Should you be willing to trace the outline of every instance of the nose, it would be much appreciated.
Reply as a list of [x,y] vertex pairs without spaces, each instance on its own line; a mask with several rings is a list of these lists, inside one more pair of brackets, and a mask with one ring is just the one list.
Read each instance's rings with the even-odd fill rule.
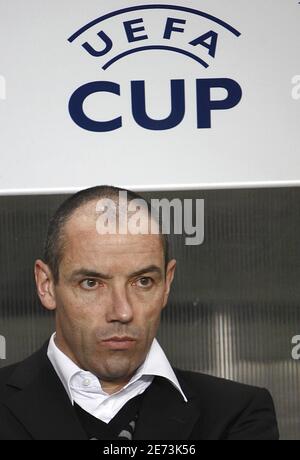
[[131,305],[128,297],[128,293],[126,291],[126,287],[114,286],[111,290],[111,294],[110,298],[109,307],[107,308],[106,319],[109,322],[114,322],[127,323],[133,320],[133,309]]

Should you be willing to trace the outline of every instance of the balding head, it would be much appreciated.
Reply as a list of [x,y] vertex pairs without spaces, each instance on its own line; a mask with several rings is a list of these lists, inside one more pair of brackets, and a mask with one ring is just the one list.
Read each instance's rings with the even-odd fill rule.
[[[86,219],[94,219],[99,234],[101,234],[101,226],[103,236],[107,230],[103,225],[106,217],[103,213],[103,208],[101,213],[101,206],[108,202],[114,203],[116,211],[116,223],[115,234],[122,233],[124,229],[119,227],[120,218],[120,214],[124,213],[124,203],[127,207],[127,216],[125,220],[127,224],[129,220],[129,230],[134,233],[134,225],[136,221],[134,217],[136,213],[130,203],[139,202],[143,203],[144,217],[141,224],[144,229],[146,228],[152,233],[159,233],[159,237],[162,245],[166,267],[169,260],[169,247],[167,235],[162,234],[158,216],[154,217],[151,206],[142,196],[128,190],[110,186],[99,186],[81,191],[65,200],[60,206],[50,221],[46,238],[43,257],[44,261],[50,268],[55,283],[59,283],[59,269],[64,253],[64,248],[68,243],[65,227],[72,217],[76,215],[78,226],[80,219],[83,223]],[[126,204],[124,201],[124,194],[126,194]],[[148,224],[146,217],[149,217]]]

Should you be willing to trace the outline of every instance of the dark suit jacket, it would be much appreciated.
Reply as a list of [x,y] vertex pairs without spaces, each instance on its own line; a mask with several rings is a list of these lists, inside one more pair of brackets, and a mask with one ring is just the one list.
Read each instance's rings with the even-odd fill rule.
[[[136,427],[135,439],[145,440],[275,440],[279,437],[272,397],[266,390],[239,384],[197,373],[175,370],[176,374],[189,403],[185,403],[180,393],[165,379],[156,377],[145,395]],[[47,343],[42,349],[21,363],[0,369],[0,440],[86,440],[86,436],[76,416],[74,409],[62,384],[47,357]]]

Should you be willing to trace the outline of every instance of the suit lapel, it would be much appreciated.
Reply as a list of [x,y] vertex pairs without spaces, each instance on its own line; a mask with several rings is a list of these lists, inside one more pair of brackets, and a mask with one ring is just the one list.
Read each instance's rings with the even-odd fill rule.
[[134,439],[141,440],[188,440],[195,424],[199,418],[199,408],[197,404],[197,398],[192,394],[187,393],[184,389],[188,402],[185,402],[182,396],[174,386],[164,378],[156,377],[146,392],[142,404],[138,421],[136,427]]
[[75,412],[64,388],[54,370],[46,355],[46,350],[43,349],[29,360],[24,362],[17,368],[8,385],[19,389],[5,404],[34,440],[82,440],[87,438],[76,416]]

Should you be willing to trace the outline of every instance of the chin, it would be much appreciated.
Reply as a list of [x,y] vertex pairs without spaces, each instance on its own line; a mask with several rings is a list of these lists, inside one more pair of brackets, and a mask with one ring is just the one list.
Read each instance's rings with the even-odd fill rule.
[[134,370],[131,370],[131,367],[129,363],[126,365],[124,362],[123,364],[111,363],[107,362],[109,363],[106,363],[105,368],[101,368],[95,369],[97,375],[99,379],[108,380],[112,380],[110,381],[121,379],[131,378],[131,376],[134,372]]

